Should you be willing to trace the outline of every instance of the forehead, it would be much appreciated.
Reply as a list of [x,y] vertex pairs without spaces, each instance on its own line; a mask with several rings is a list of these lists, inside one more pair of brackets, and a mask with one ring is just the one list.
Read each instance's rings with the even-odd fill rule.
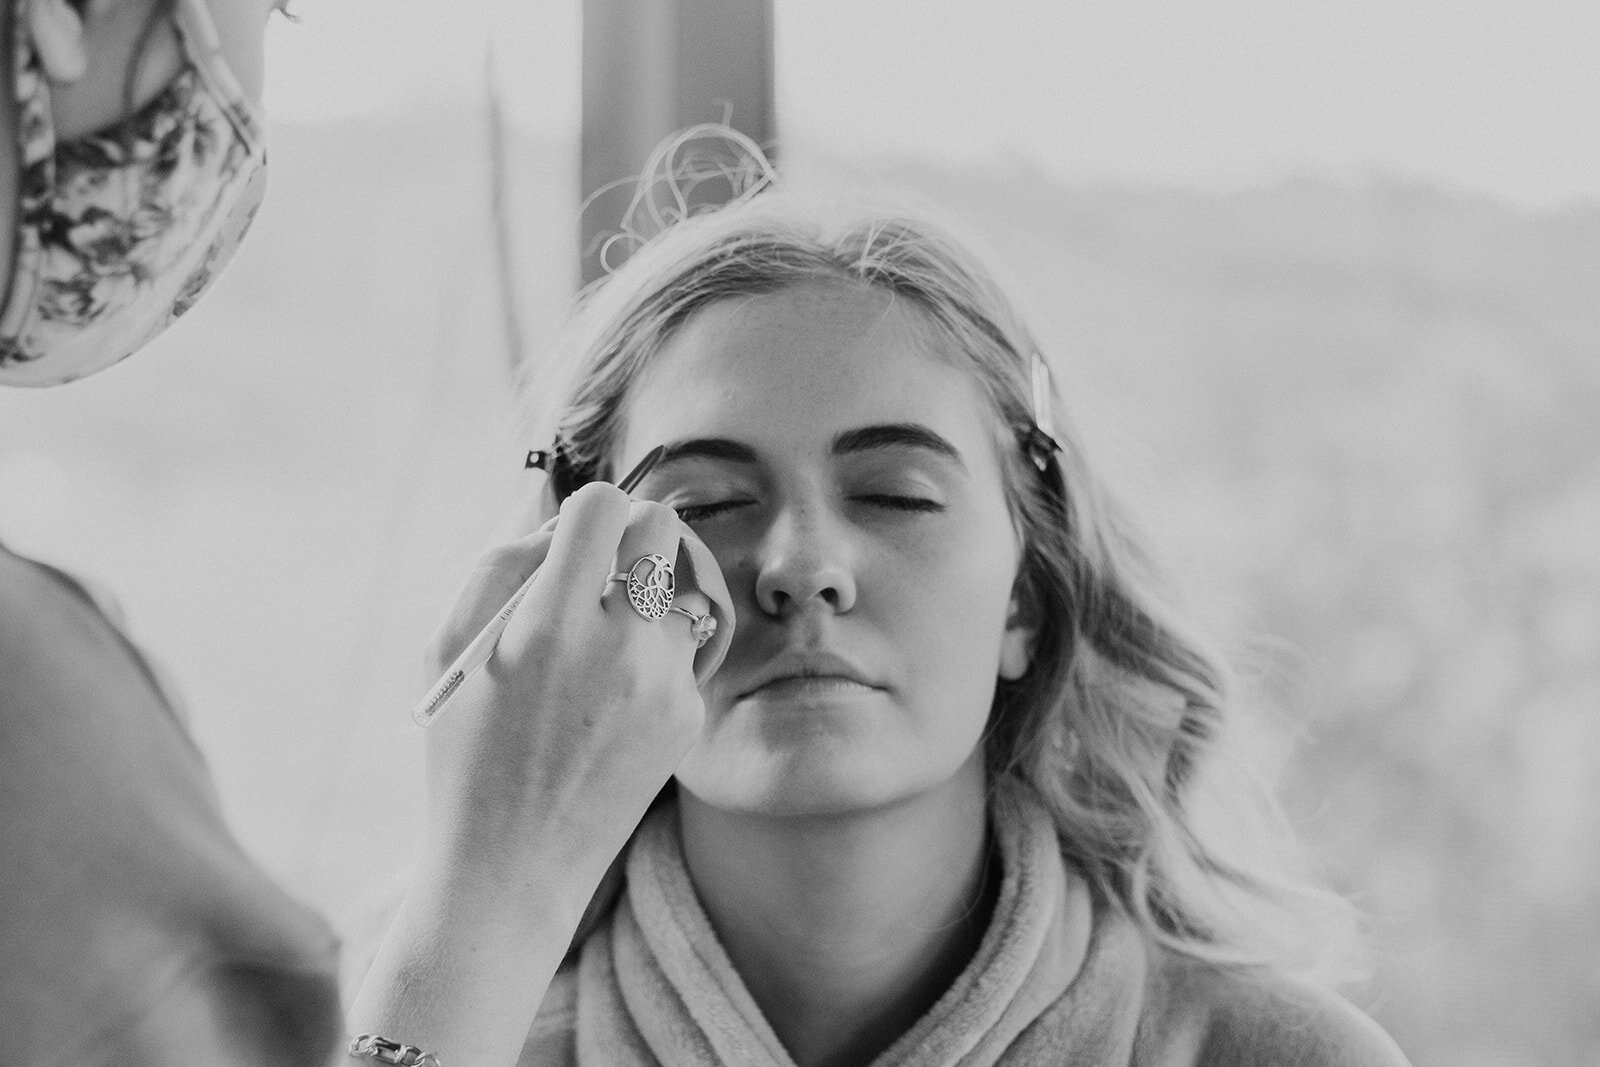
[[919,422],[946,436],[964,453],[993,452],[993,419],[984,395],[962,357],[912,302],[878,288],[843,281],[802,283],[765,295],[724,299],[699,310],[682,325],[634,384],[623,404],[622,462],[659,443],[698,435],[731,437],[774,452],[823,446],[841,431],[879,423]]

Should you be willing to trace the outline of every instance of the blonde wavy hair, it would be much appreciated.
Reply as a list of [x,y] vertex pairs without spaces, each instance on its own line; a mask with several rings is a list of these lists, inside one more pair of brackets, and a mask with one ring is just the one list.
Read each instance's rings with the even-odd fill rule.
[[[701,126],[660,146],[635,197],[632,226],[613,241],[634,245],[632,257],[584,294],[579,312],[555,345],[555,376],[541,375],[547,417],[580,479],[605,476],[620,433],[621,404],[642,370],[693,314],[714,302],[826,279],[884,290],[919,310],[946,353],[980,382],[1004,441],[1002,465],[1010,517],[1024,544],[1017,594],[1037,625],[1031,667],[1018,682],[999,681],[983,743],[991,784],[1008,777],[1030,786],[1054,818],[1063,847],[1100,893],[1163,947],[1210,963],[1322,980],[1351,979],[1351,912],[1343,900],[1309,880],[1285,820],[1257,776],[1236,765],[1208,780],[1203,770],[1228,764],[1233,681],[1228,666],[1176,608],[1140,537],[1088,460],[1080,437],[1066,419],[1056,418],[1056,449],[1041,471],[1033,406],[1030,358],[1043,350],[996,279],[970,247],[939,226],[912,214],[820,204],[786,192],[760,149],[726,128]],[[707,168],[694,143],[713,140],[716,176],[733,184],[736,195],[726,206],[696,213],[684,193]],[[573,946],[579,945],[617,891],[614,878],[601,890]],[[1203,821],[1195,813],[1202,788],[1223,819]]]

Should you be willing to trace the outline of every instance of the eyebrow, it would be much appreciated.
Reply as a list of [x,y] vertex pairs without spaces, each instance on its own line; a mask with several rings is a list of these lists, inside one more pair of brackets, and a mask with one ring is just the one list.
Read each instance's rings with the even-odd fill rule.
[[[931,429],[919,423],[894,423],[872,425],[842,432],[833,439],[831,451],[837,456],[888,449],[916,449],[926,451],[947,459],[965,469],[959,450],[945,438]],[[663,456],[657,466],[658,471],[674,463],[694,459],[708,459],[750,465],[758,463],[757,453],[750,446],[731,439],[709,437],[689,439],[667,445]]]
[[834,439],[832,450],[835,456],[884,449],[916,449],[926,451],[953,461],[957,466],[964,467],[959,450],[945,438],[931,429],[919,423],[895,423],[868,426],[843,432]]
[[674,463],[696,458],[711,459],[744,464],[753,464],[757,462],[756,452],[748,446],[726,438],[695,438],[667,445],[664,454],[656,466],[658,471]]

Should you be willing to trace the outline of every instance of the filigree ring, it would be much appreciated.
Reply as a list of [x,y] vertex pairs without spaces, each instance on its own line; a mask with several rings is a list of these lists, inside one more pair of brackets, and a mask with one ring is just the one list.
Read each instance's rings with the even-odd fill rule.
[[660,554],[650,554],[639,558],[628,572],[608,575],[608,581],[617,581],[625,583],[629,601],[635,612],[648,621],[655,622],[663,619],[671,608],[675,590],[675,584],[673,564]]

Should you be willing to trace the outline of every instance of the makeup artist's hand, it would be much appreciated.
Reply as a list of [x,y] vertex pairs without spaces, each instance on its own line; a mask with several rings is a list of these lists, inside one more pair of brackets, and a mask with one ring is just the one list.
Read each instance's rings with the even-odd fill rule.
[[722,632],[701,654],[701,675],[719,659],[732,623],[731,601],[712,557],[669,507],[649,501],[634,501],[610,484],[591,483],[569,497],[554,524],[485,555],[436,638],[430,656],[436,677],[536,569],[537,577],[509,623],[489,664],[470,678],[428,732],[429,860],[514,882],[564,871],[571,891],[580,908],[658,791],[697,739],[705,710],[695,682],[696,646],[688,618],[674,612],[653,623],[633,611],[622,583],[606,579],[648,553],[679,560],[682,542],[692,566],[679,566],[675,604],[701,615],[715,606]]
[[[632,501],[616,486],[593,482],[569,496],[554,526],[488,553],[462,592],[431,653],[435,674],[444,669],[532,573],[536,574],[485,665],[469,677],[427,731],[429,809],[419,865],[349,1013],[351,1032],[394,1034],[437,1053],[447,1063],[512,1063],[526,1038],[535,1012],[569,945],[584,908],[652,799],[698,738],[705,710],[695,683],[718,665],[733,625],[731,598],[708,549],[662,504]],[[633,611],[622,585],[606,579],[650,553],[679,559],[677,604],[700,614],[716,603],[720,632],[698,653],[689,620],[677,612],[651,623]]]

